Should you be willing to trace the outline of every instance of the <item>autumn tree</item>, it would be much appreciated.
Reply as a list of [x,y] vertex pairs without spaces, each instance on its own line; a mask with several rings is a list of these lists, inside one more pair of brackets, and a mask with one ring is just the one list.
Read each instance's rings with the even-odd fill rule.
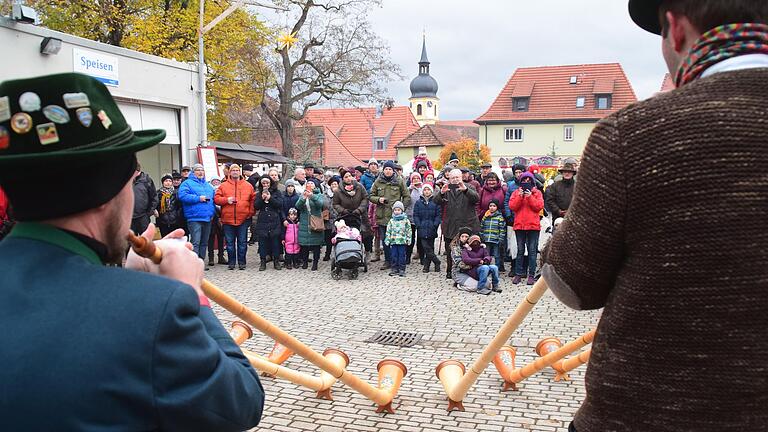
[[439,170],[448,162],[452,153],[456,153],[459,160],[459,166],[466,167],[472,170],[479,171],[480,165],[491,160],[489,147],[485,145],[478,146],[477,141],[471,138],[461,138],[463,139],[446,144],[440,153],[438,160],[434,162],[435,168]]
[[277,102],[276,106],[268,105],[266,97],[262,98],[262,109],[272,122],[280,135],[285,156],[293,160],[298,159],[294,145],[295,123],[303,119],[311,107],[324,103],[333,102],[344,105],[356,105],[361,103],[382,101],[386,92],[383,85],[399,75],[399,67],[388,59],[388,46],[373,31],[366,17],[371,8],[380,6],[380,0],[275,0],[273,4],[289,9],[286,13],[278,14],[276,20],[291,23],[278,30],[297,39],[296,44],[286,43],[277,46],[273,64],[274,80],[265,86],[265,94],[274,98]]
[[[184,62],[196,62],[198,53],[197,40],[199,0],[28,0],[28,4],[37,10],[45,27],[105,43]],[[233,113],[253,110],[260,105],[264,89],[260,86],[269,80],[270,69],[265,61],[263,49],[272,37],[269,29],[248,11],[240,9],[234,12],[205,35],[207,79],[208,126],[210,137],[215,140],[224,137],[237,141],[241,134],[233,133]],[[207,0],[205,11],[205,23],[210,22],[231,4],[226,0]]]

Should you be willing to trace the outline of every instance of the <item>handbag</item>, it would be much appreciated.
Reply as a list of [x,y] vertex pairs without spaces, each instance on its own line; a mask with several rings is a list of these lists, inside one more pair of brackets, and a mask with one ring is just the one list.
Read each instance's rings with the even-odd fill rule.
[[310,204],[309,203],[309,199],[305,201],[308,215],[309,213],[309,227],[310,231],[315,232],[325,232],[325,224],[322,216],[318,216],[311,214]]

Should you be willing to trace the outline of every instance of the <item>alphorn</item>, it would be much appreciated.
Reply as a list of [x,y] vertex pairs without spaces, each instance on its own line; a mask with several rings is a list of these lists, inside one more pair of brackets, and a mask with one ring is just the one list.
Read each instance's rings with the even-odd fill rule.
[[[275,342],[271,352],[266,359],[271,362],[277,365],[281,365],[289,358],[294,354],[292,351],[279,343]],[[264,371],[262,375],[268,377],[272,376],[268,372]]]
[[[562,341],[555,337],[548,337],[543,339],[537,344],[535,348],[535,352],[541,357],[555,351],[563,346]],[[555,362],[550,366],[554,369],[556,373],[561,373],[563,370],[562,364],[564,360],[561,359]],[[560,381],[557,378],[556,381]]]
[[465,411],[462,402],[465,395],[494,357],[516,330],[534,306],[538,302],[548,289],[546,282],[540,278],[506,321],[472,366],[467,370],[459,360],[447,360],[440,363],[436,369],[436,374],[442,383],[448,397],[448,411],[455,409]]
[[[400,387],[403,378],[407,373],[407,367],[397,359],[386,359],[380,362],[377,367],[379,375],[379,386],[375,387],[352,374],[343,367],[324,357],[227,294],[204,278],[200,287],[205,295],[231,313],[321,369],[327,372],[340,381],[378,405],[377,413],[385,412],[394,413],[392,402]],[[162,250],[151,241],[130,232],[127,238],[137,255],[150,259],[153,263],[158,264],[162,261]]]
[[591,343],[595,334],[595,330],[591,330],[584,334],[577,339],[568,343],[561,347],[541,357],[521,368],[498,370],[505,382],[503,391],[508,389],[517,390],[516,384],[558,361],[573,352]]
[[578,354],[578,355],[563,361],[562,366],[564,372],[558,372],[555,379],[557,381],[560,379],[566,380],[570,380],[568,373],[573,370],[588,362],[591,354],[591,348]]
[[[281,366],[270,360],[248,350],[242,348],[242,344],[253,335],[251,328],[245,323],[241,321],[233,321],[230,335],[254,368],[262,371],[269,376],[281,378],[298,385],[309,388],[317,392],[317,397],[322,399],[333,400],[331,392],[331,388],[337,379],[323,370],[319,378]],[[342,351],[335,349],[326,349],[322,354],[345,369],[349,364],[349,357]]]

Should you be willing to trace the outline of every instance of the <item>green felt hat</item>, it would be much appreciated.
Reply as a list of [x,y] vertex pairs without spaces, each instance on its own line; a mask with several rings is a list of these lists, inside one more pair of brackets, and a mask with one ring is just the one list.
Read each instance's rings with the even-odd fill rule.
[[139,131],[132,131],[108,90],[101,82],[89,76],[76,73],[65,73],[18,80],[11,80],[0,83],[0,167],[40,165],[64,162],[76,162],[81,166],[130,155],[157,144],[165,138],[166,132],[160,129]]

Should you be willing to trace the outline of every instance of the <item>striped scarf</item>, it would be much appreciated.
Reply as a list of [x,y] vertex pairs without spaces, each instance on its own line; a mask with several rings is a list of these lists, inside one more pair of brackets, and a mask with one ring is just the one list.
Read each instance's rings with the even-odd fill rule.
[[757,23],[736,23],[717,27],[703,34],[694,45],[680,67],[675,77],[675,86],[680,87],[696,79],[708,68],[715,64],[727,59],[746,54],[768,54],[768,25]]

